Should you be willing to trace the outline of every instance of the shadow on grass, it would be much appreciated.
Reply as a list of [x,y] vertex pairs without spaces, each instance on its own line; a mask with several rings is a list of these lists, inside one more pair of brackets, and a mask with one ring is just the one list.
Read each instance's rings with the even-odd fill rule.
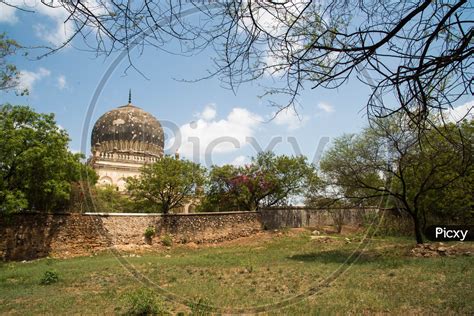
[[372,264],[390,267],[397,267],[402,265],[403,261],[396,257],[370,252],[354,252],[350,250],[325,250],[327,251],[322,251],[298,254],[288,257],[288,259],[305,262],[310,262],[330,264],[331,263],[341,264],[345,263],[352,264]]

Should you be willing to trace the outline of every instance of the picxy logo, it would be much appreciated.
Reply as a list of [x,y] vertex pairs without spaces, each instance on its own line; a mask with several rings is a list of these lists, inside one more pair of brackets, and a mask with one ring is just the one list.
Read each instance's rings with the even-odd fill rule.
[[435,225],[427,228],[425,232],[426,237],[430,240],[433,241],[473,241],[473,236],[474,226],[470,225]]
[[437,238],[442,235],[444,237],[442,238],[459,239],[460,241],[464,241],[466,237],[469,230],[451,230],[444,228],[446,227],[440,228],[442,227],[436,227],[435,233],[435,237]]

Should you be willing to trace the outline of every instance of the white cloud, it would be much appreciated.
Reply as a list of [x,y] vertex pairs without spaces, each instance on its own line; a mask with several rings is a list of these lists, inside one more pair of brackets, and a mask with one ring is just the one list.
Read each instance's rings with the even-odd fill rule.
[[[262,120],[260,116],[245,109],[236,107],[229,113],[225,119],[216,119],[216,114],[209,109],[216,110],[207,106],[201,114],[199,119],[190,123],[180,127],[181,139],[181,144],[179,144],[179,152],[184,156],[193,160],[201,159],[208,156],[236,151],[247,143],[247,137],[252,137],[255,133],[256,129]],[[174,145],[175,139],[171,138],[169,143]]]
[[[65,8],[60,5],[56,5],[53,1],[46,1],[45,4],[40,1],[30,0],[0,0],[0,23],[16,23],[19,19],[16,13],[17,9],[13,7],[14,6],[35,13],[33,14],[38,15],[48,18],[42,22],[32,25],[34,31],[37,37],[55,46],[59,46],[65,44],[71,38],[75,31],[75,25],[73,20],[68,20],[70,14]],[[107,7],[109,1],[91,0],[86,0],[81,3],[92,13],[97,16],[108,14]],[[87,27],[95,31],[97,31],[91,22]],[[34,13],[29,13],[30,16],[26,15],[26,20]],[[7,2],[12,6],[9,6],[1,2]],[[22,23],[32,24],[27,20]],[[49,25],[52,21],[53,26]]]
[[238,166],[243,166],[249,162],[248,158],[242,155],[238,155],[231,163],[231,165]]
[[317,108],[327,113],[331,113],[334,112],[334,107],[331,105],[327,103],[321,102],[317,105]]
[[[63,45],[71,38],[75,31],[74,22],[68,19],[70,15],[66,9],[60,6],[52,7],[45,5],[40,2],[36,2],[33,6],[29,8],[42,15],[46,16],[54,22],[54,28],[46,26],[42,23],[39,23],[33,26],[36,34],[40,38],[56,46]],[[105,1],[87,0],[82,3],[87,7],[87,9],[97,16],[108,13],[106,7],[107,2]]]
[[275,118],[273,120],[277,125],[286,126],[290,130],[295,130],[303,126],[309,119],[310,118],[304,115],[300,115],[296,112],[294,108],[290,107],[283,110],[279,112]]
[[16,89],[19,91],[23,91],[23,90],[27,89],[31,92],[35,83],[39,80],[40,80],[50,75],[51,72],[48,69],[40,67],[37,72],[34,72],[23,70],[20,71],[19,83]]
[[53,45],[57,46],[65,44],[68,39],[72,36],[74,31],[73,26],[69,23],[64,23],[63,19],[60,18],[55,21],[55,28],[53,29],[47,27],[43,24],[38,24],[34,25],[34,29],[37,36],[42,39]]
[[[70,38],[74,31],[74,25],[72,21],[65,22],[70,14],[61,6],[52,7],[44,4],[39,1],[17,0],[8,0],[8,2],[11,6],[5,4],[0,2],[0,23],[3,22],[12,24],[19,21],[17,14],[18,9],[16,7],[27,10],[48,18],[48,20],[52,20],[54,27],[47,26],[43,23],[39,23],[33,26],[36,35],[49,43],[57,46],[65,43]],[[34,13],[28,13],[31,15]]]
[[57,81],[57,85],[60,90],[62,90],[66,88],[67,86],[67,81],[65,76],[64,75],[60,75],[59,77],[58,75]]
[[14,24],[18,22],[18,18],[15,13],[17,9],[4,3],[0,2],[0,23],[3,23]]
[[474,117],[474,100],[473,100],[464,104],[449,110],[445,111],[447,120],[454,123],[458,122],[466,118],[470,118],[473,119]]
[[204,110],[200,113],[198,115],[199,118],[201,118],[206,121],[209,121],[215,118],[217,113],[214,104],[209,104],[211,105],[207,105]]

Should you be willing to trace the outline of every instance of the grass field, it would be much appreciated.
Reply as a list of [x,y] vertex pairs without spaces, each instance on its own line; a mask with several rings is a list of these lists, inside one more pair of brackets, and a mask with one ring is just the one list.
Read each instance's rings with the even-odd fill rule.
[[[66,259],[42,259],[29,262],[4,263],[0,265],[0,314],[124,314],[130,309],[131,297],[145,295],[159,305],[162,311],[188,314],[197,311],[200,306],[210,305],[232,311],[265,305],[271,305],[288,299],[290,305],[281,304],[278,309],[270,309],[264,314],[389,313],[474,313],[473,269],[474,257],[468,256],[421,258],[410,256],[410,249],[415,245],[411,239],[399,238],[373,239],[366,246],[363,252],[358,241],[362,238],[351,234],[349,243],[344,237],[311,239],[310,231],[292,230],[281,233],[264,233],[244,239],[213,246],[203,246],[196,249],[184,246],[174,246],[159,253],[123,254],[119,257],[109,252],[102,253],[95,256]],[[55,272],[59,280],[48,285],[39,284],[46,271]],[[316,288],[331,276],[335,276],[332,283],[322,288],[313,295],[297,295]],[[166,300],[158,293],[163,290],[174,294],[179,302]]]

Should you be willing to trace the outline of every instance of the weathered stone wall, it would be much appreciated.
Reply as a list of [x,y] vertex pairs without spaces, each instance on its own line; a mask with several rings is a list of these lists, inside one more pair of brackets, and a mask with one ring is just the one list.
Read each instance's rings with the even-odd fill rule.
[[38,258],[50,255],[68,256],[70,254],[87,254],[90,250],[97,249],[103,249],[110,245],[100,217],[95,217],[83,216],[75,214],[56,214],[52,215],[44,214],[22,214],[0,219],[0,257],[5,260],[18,260]]
[[301,207],[292,207],[290,208],[277,208],[265,209],[260,211],[262,224],[265,229],[276,229],[288,227],[314,227],[322,225],[333,225],[336,218],[342,215],[343,223],[346,225],[352,225],[354,226],[361,225],[368,216],[375,215],[382,211],[376,208],[356,209],[317,209]]
[[18,260],[38,258],[48,256],[60,256],[85,255],[113,246],[139,246],[148,244],[144,237],[144,233],[148,226],[155,227],[158,236],[154,237],[154,245],[158,245],[160,236],[169,234],[174,242],[193,242],[197,243],[221,241],[246,236],[261,230],[261,226],[257,212],[230,212],[226,213],[176,214],[171,215],[151,214],[28,214],[14,215],[7,219],[0,217],[0,257],[4,260]]
[[363,208],[345,209],[316,209],[301,207],[294,207],[290,208],[274,208],[259,211],[263,229],[277,229],[289,227],[315,227],[332,225],[336,226],[336,221],[342,220],[343,225],[358,226],[362,226],[367,227],[373,224],[372,228],[376,228],[378,233],[389,235],[403,235],[410,236],[413,232],[413,223],[411,218],[404,214],[394,209]]
[[[233,239],[250,235],[263,229],[277,229],[287,227],[315,227],[323,225],[334,225],[334,216],[343,215],[345,225],[361,225],[372,215],[380,214],[385,211],[374,209],[344,209],[338,210],[299,208],[274,208],[255,212],[198,213],[190,214],[174,214],[170,215],[154,214],[121,214],[115,213],[105,214],[97,213],[75,214],[28,214],[14,215],[7,219],[0,217],[0,257],[4,260],[18,260],[38,258],[50,255],[60,257],[64,256],[85,255],[114,246],[121,247],[155,247],[159,245],[161,236],[169,235],[175,243],[181,243],[192,242],[196,243],[215,242]],[[144,238],[144,232],[149,227],[154,227],[157,235],[150,246]]]

